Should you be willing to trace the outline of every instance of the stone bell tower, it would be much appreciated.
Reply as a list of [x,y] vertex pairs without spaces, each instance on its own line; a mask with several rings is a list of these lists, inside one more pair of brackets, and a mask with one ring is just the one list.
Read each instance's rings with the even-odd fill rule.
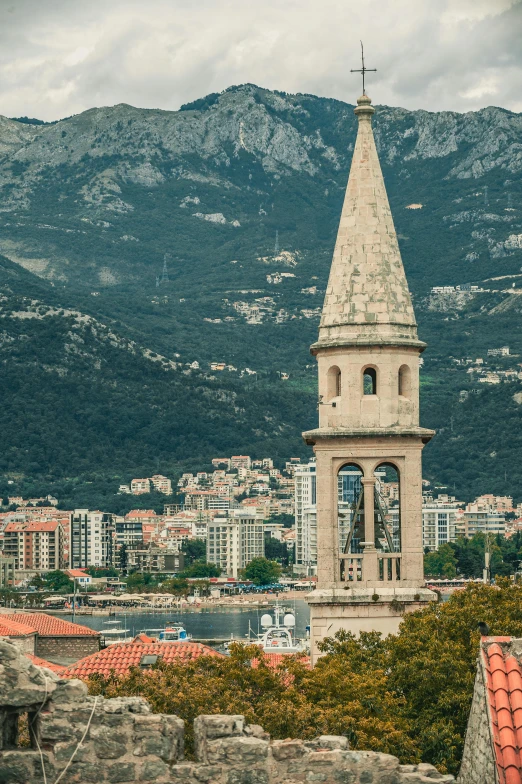
[[402,616],[436,597],[423,586],[422,507],[421,452],[435,432],[419,427],[419,356],[426,346],[418,339],[416,322],[372,131],[373,105],[365,94],[357,100],[358,132],[317,339],[310,351],[317,357],[319,381],[319,428],[302,434],[307,444],[313,445],[316,457],[318,588],[307,597],[311,612],[312,657],[318,658],[317,642],[341,629],[354,632],[377,630],[385,635],[396,632]]

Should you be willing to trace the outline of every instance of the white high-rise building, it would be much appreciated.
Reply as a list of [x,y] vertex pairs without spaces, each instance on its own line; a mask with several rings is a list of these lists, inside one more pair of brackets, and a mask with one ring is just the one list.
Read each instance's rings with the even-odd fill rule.
[[296,465],[294,477],[295,483],[295,504],[296,552],[295,573],[306,575],[315,574],[317,562],[317,534],[316,511],[316,467],[315,460],[311,460],[308,464]]
[[432,551],[436,550],[443,544],[455,541],[457,537],[456,530],[456,524],[458,505],[450,503],[442,503],[430,502],[423,505],[422,512],[423,534],[423,548]]
[[226,515],[216,517],[207,525],[207,561],[221,568],[222,573],[230,577],[237,578],[239,571],[255,558],[264,556],[264,528],[263,521],[257,518],[256,514],[241,510],[229,510]]
[[98,511],[90,511],[86,509],[77,509],[70,513],[70,534],[69,559],[71,568],[83,568],[89,566],[108,567],[113,565],[114,549],[114,518],[112,514]]

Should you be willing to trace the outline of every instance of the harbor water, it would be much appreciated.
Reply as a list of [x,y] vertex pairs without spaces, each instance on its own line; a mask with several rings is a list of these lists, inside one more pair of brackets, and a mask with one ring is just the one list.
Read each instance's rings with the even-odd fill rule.
[[[173,609],[171,613],[147,611],[137,611],[133,608],[127,612],[120,612],[115,616],[99,616],[77,615],[75,621],[97,631],[109,628],[108,621],[119,620],[123,627],[129,630],[129,639],[145,629],[161,629],[170,622],[182,622],[188,633],[196,640],[224,640],[234,638],[248,638],[250,628],[253,637],[262,631],[260,621],[262,615],[268,613],[273,616],[272,605],[264,605],[255,607],[241,607],[237,606],[196,609],[186,605],[182,610]],[[305,637],[310,615],[307,603],[303,600],[287,601],[280,604],[295,614],[296,624],[295,631],[298,638]],[[72,615],[59,615],[63,619],[72,621]]]

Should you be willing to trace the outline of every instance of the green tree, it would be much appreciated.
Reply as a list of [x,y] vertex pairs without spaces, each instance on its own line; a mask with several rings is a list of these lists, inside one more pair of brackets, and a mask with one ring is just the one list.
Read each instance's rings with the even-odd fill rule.
[[181,548],[181,552],[185,555],[185,559],[187,566],[195,562],[193,561],[202,561],[206,560],[206,542],[204,539],[189,539],[184,541]]
[[291,528],[295,524],[295,520],[294,515],[286,513],[282,513],[278,514],[272,514],[269,516],[268,523],[277,524],[283,525],[286,528]]
[[451,579],[455,578],[457,571],[457,561],[454,550],[449,544],[443,544],[435,551],[427,553],[424,557],[424,569],[426,576],[431,577],[444,578]]
[[44,577],[45,585],[49,590],[65,593],[72,593],[74,590],[74,583],[62,570],[54,570],[46,573]]
[[161,585],[161,590],[171,593],[176,596],[187,596],[190,590],[189,584],[186,578],[180,577],[176,577],[165,580]]
[[263,557],[258,557],[249,562],[243,571],[245,579],[250,580],[256,585],[268,585],[278,582],[281,574],[281,566],[276,562]]
[[288,565],[288,548],[286,542],[282,542],[274,538],[269,533],[265,533],[265,557],[271,560],[276,560],[284,565]]
[[118,570],[112,567],[102,567],[88,566],[85,570],[85,572],[95,578],[110,577],[118,577],[119,575]]
[[119,567],[121,571],[126,571],[128,559],[127,554],[127,544],[123,543],[120,548],[118,555]]
[[181,572],[180,571],[180,576],[187,578],[194,578],[217,577],[221,574],[220,568],[213,564],[203,561],[196,561],[190,566]]

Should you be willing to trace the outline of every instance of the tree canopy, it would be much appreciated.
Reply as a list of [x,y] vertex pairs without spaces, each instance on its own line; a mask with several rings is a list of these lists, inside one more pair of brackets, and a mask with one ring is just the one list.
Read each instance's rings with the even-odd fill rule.
[[206,540],[194,538],[195,539],[188,539],[184,541],[181,547],[181,551],[184,555],[186,564],[189,565],[196,561],[202,561],[206,560]]
[[158,665],[152,676],[135,668],[125,677],[91,678],[90,693],[102,693],[108,696],[141,695],[149,700],[154,711],[177,714],[187,722],[187,736],[190,748],[193,719],[200,713],[232,713],[245,715],[249,722],[261,724],[275,738],[297,737],[310,738],[320,734],[345,734],[353,748],[376,750],[396,755],[403,763],[423,761],[433,763],[443,772],[457,773],[459,767],[472,695],[480,637],[477,627],[479,620],[488,623],[492,634],[522,637],[522,586],[501,577],[497,586],[475,584],[453,594],[447,602],[433,602],[427,608],[405,615],[398,634],[383,639],[375,632],[363,633],[356,639],[351,633],[342,631],[322,644],[323,654],[312,671],[297,657],[285,657],[282,665],[274,670],[261,661],[255,668],[250,666],[251,659],[259,659],[259,649],[232,645],[232,655],[226,658],[204,657],[188,664]]
[[263,557],[257,557],[248,563],[244,570],[244,578],[251,581],[256,585],[269,585],[275,583],[279,580],[281,573],[281,566],[276,562]]

